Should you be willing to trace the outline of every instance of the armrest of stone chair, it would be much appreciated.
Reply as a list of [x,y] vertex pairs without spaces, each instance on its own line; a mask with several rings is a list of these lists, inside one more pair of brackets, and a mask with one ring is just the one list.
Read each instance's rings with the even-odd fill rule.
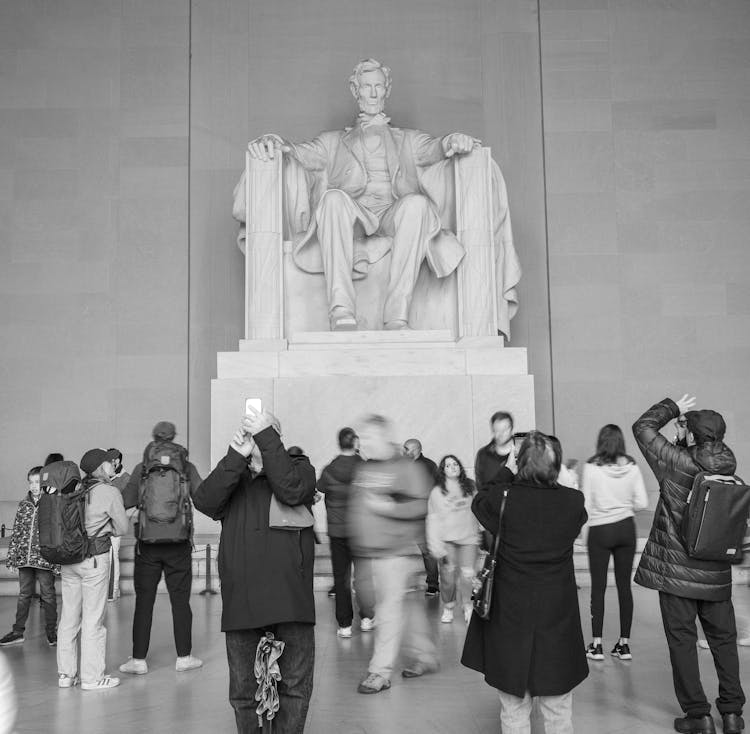
[[284,303],[282,257],[283,253],[282,160],[280,155],[269,161],[255,160],[246,152],[245,181],[245,299],[245,339],[284,339]]
[[458,320],[460,337],[485,336],[497,337],[497,292],[495,280],[495,259],[494,244],[492,170],[491,151],[489,147],[482,147],[465,156],[455,157],[454,163],[456,206],[456,236],[467,252],[458,267]]

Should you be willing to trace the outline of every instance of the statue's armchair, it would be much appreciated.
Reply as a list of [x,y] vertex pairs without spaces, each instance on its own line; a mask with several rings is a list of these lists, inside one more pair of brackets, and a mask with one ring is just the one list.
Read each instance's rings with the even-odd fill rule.
[[[520,267],[513,247],[504,181],[497,166],[493,164],[489,147],[445,161],[455,203],[443,218],[444,227],[454,232],[466,252],[454,273],[438,279],[423,262],[408,318],[413,329],[449,329],[456,337],[508,335],[508,324],[516,309],[515,286],[520,276]],[[280,155],[268,161],[258,160],[247,154],[245,172],[235,191],[234,217],[246,222],[245,231],[240,233],[240,246],[245,254],[245,335],[247,339],[282,339],[296,332],[328,330],[328,308],[324,275],[305,272],[296,266],[292,256],[294,233],[288,215],[285,222],[285,168]],[[359,329],[381,329],[383,304],[389,273],[390,253],[370,266],[366,279],[355,281]]]

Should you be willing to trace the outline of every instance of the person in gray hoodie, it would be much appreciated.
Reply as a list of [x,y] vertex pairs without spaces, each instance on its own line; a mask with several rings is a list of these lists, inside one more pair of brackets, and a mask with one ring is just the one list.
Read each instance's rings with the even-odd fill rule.
[[339,430],[338,439],[340,454],[323,469],[317,483],[317,490],[325,495],[332,569],[334,578],[335,614],[338,625],[337,636],[348,639],[352,634],[353,608],[351,594],[351,566],[355,564],[355,585],[359,610],[361,631],[373,630],[374,602],[372,591],[371,573],[368,559],[355,559],[352,554],[346,519],[352,480],[358,466],[363,461],[358,453],[359,439],[355,431],[348,426]]
[[648,499],[641,471],[633,459],[626,453],[623,432],[617,425],[607,424],[599,431],[595,455],[583,467],[582,485],[588,517],[587,528],[587,540],[591,586],[591,617],[593,641],[587,648],[587,658],[595,660],[603,660],[602,638],[605,594],[610,556],[614,558],[614,568],[620,615],[620,638],[611,651],[612,656],[625,660],[632,659],[629,642],[633,613],[633,600],[631,588],[631,577],[636,546],[636,533],[634,513],[648,507]]
[[[660,499],[655,511],[653,525],[635,576],[636,583],[659,591],[660,608],[670,654],[675,691],[680,705],[686,716],[674,720],[674,730],[687,734],[713,734],[716,726],[710,714],[711,708],[701,683],[697,654],[696,617],[700,620],[712,652],[719,681],[719,694],[716,703],[723,720],[724,734],[738,734],[745,728],[741,713],[745,699],[740,680],[736,625],[732,600],[732,573],[729,561],[708,561],[691,558],[687,553],[680,530],[694,478],[701,471],[724,475],[735,474],[736,457],[723,440],[726,426],[722,416],[713,410],[691,410],[696,399],[685,395],[677,401],[666,398],[646,411],[632,426],[639,447],[659,482]],[[677,445],[670,443],[660,430],[673,419],[677,419]]]

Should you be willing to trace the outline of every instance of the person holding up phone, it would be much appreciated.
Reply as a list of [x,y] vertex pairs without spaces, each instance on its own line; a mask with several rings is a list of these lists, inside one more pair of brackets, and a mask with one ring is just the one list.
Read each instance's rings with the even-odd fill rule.
[[238,429],[233,435],[226,454],[194,493],[194,504],[197,509],[222,523],[219,572],[221,581],[222,609],[221,628],[225,634],[230,683],[229,698],[234,711],[238,732],[258,731],[258,724],[254,662],[259,642],[268,632],[285,645],[279,664],[281,679],[278,683],[279,710],[273,721],[274,732],[303,732],[312,691],[315,647],[314,633],[315,613],[313,591],[314,540],[312,527],[280,529],[270,527],[272,497],[280,505],[311,508],[315,491],[316,479],[314,467],[300,449],[286,449],[281,440],[281,427],[277,418],[267,411],[260,412],[250,405]]

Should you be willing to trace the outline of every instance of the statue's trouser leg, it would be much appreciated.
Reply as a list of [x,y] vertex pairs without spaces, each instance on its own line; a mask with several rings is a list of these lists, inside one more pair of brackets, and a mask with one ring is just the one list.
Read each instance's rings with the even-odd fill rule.
[[324,272],[326,280],[329,314],[333,313],[334,309],[342,309],[355,316],[355,294],[352,278],[352,272],[354,241],[353,234],[355,221],[360,218],[357,207],[349,195],[340,190],[329,190],[323,194],[316,212],[317,234],[322,251]]
[[417,194],[409,194],[398,201],[386,212],[381,221],[381,230],[384,234],[392,236],[393,240],[389,282],[384,306],[383,319],[385,324],[395,321],[408,322],[408,312],[421,264],[425,257],[430,239],[440,230],[440,222],[428,197]]

